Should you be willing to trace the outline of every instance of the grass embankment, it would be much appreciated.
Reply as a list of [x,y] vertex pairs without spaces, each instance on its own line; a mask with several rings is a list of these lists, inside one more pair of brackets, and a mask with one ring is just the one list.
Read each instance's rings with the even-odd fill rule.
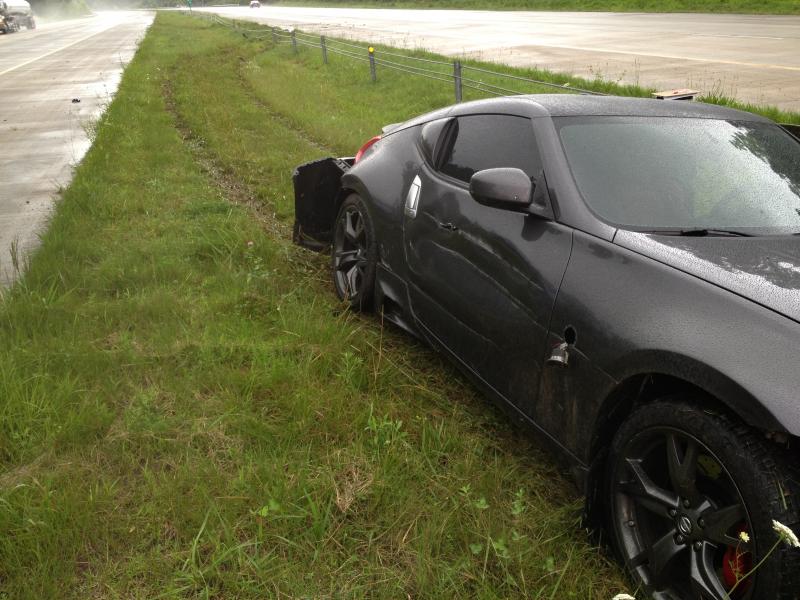
[[587,0],[277,0],[269,3],[290,6],[314,6],[418,9],[422,8],[476,10],[574,11],[680,13],[733,13],[756,14],[800,14],[800,3],[794,0]]
[[[388,122],[405,120],[410,115],[454,103],[452,58],[419,49],[408,50],[376,44],[378,83],[374,85],[369,84],[369,67],[365,62],[367,45],[347,41],[343,47],[335,38],[327,38],[331,68],[322,64],[319,36],[298,31],[298,39],[307,43],[298,43],[299,61],[306,67],[295,75],[298,79],[295,86],[272,96],[272,101],[280,104],[283,114],[290,115],[300,121],[313,114],[316,128],[330,119],[336,124],[341,112],[353,111],[353,102],[360,102],[360,119],[353,120],[347,146],[339,148],[340,152],[350,153]],[[463,101],[492,97],[490,91],[508,94],[573,93],[578,89],[615,95],[651,98],[656,89],[607,80],[600,71],[591,80],[537,68],[521,68],[473,59],[459,59],[463,66]],[[779,123],[800,124],[800,112],[780,110],[772,106],[740,102],[713,89],[698,97],[699,101],[726,106],[762,115]],[[327,81],[335,81],[336,85],[327,101],[319,104],[305,87],[306,70],[320,71]],[[245,35],[256,37],[270,37],[269,28],[252,22],[220,19],[230,27],[234,26]],[[401,85],[407,90],[398,105],[390,105],[384,93]],[[424,69],[439,80],[410,75],[408,69]],[[513,77],[531,79],[564,87],[555,87],[525,82]],[[281,45],[290,45],[286,30],[275,29],[285,35],[277,38]],[[404,72],[379,64],[383,60],[392,63]],[[346,51],[352,56],[336,55],[334,49]],[[440,63],[420,62],[412,58],[432,60]],[[338,112],[329,112],[333,102]],[[197,13],[202,17],[208,17],[210,13]],[[354,61],[352,54],[363,59]],[[485,71],[469,70],[471,66]],[[501,75],[489,74],[487,70]]]
[[552,462],[515,432],[431,353],[406,337],[342,310],[331,293],[325,259],[293,246],[288,239],[292,210],[291,172],[296,163],[330,152],[349,152],[379,125],[449,101],[449,89],[400,77],[374,85],[312,60],[176,14],[160,14],[134,59],[25,276],[0,303],[0,598],[64,598],[465,597],[608,598],[625,586],[619,574],[576,527],[577,498]]

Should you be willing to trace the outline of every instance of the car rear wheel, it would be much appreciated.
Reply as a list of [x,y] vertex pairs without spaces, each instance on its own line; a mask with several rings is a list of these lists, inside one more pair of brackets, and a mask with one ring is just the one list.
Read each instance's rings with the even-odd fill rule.
[[800,552],[780,544],[751,577],[745,575],[767,555],[777,540],[773,519],[798,530],[798,484],[787,461],[763,437],[726,417],[705,411],[674,398],[647,405],[634,412],[617,432],[610,451],[606,480],[606,504],[613,541],[630,574],[652,597],[660,599],[773,600],[798,598],[798,574],[800,570]]
[[377,259],[377,245],[372,222],[365,204],[358,195],[352,194],[342,204],[337,217],[333,240],[332,267],[334,284],[338,297],[348,302],[353,309],[364,311],[371,309],[373,300]]

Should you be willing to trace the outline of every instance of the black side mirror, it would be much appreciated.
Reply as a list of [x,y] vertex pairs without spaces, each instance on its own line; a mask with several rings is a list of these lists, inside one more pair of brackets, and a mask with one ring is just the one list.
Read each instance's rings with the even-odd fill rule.
[[469,188],[470,193],[477,202],[484,205],[509,210],[527,211],[532,201],[533,185],[529,176],[517,168],[493,168],[476,172],[471,176]]

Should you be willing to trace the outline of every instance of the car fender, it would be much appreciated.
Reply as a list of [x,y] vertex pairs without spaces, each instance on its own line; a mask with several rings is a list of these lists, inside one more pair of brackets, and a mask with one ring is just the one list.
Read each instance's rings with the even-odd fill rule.
[[[609,375],[623,386],[625,382],[647,376],[662,376],[685,382],[717,400],[744,421],[766,431],[785,431],[773,413],[739,382],[708,364],[690,356],[671,351],[656,349],[640,349],[619,358],[615,363],[609,366]],[[610,408],[605,404],[600,411],[601,415]],[[606,400],[611,400],[613,393]]]
[[[579,392],[569,399],[581,418],[569,423],[551,425],[557,437],[568,441],[570,448],[590,462],[595,432],[611,408],[606,400],[619,396],[619,386],[641,374],[663,374],[694,386],[720,402],[747,424],[768,432],[781,431],[800,436],[800,415],[796,412],[800,373],[795,364],[800,325],[787,318],[713,284],[596,237],[576,231],[572,255],[556,303],[550,329],[555,340],[561,340],[569,327],[576,333],[575,362],[567,367],[560,380],[572,380],[571,389]],[[615,387],[600,389],[580,381],[607,380]],[[555,388],[542,402],[552,402],[562,390]]]

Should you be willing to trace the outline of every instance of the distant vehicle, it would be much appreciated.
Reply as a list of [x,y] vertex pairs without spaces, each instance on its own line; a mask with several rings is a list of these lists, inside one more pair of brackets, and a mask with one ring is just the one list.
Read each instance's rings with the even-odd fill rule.
[[261,6],[259,0],[251,0],[251,1],[249,5],[250,8],[260,8]]
[[565,458],[586,498],[590,522],[602,526],[644,597],[662,600],[795,600],[800,592],[800,550],[770,550],[776,542],[773,520],[800,532],[800,141],[785,127],[751,113],[695,102],[559,94],[502,98],[454,105],[386,128],[350,158],[328,158],[299,166],[295,173],[295,241],[307,247],[332,250],[332,278],[337,295],[355,310],[372,310],[439,349],[516,420],[529,424]]
[[25,0],[0,0],[0,32],[5,34],[19,31],[20,27],[24,26],[28,29],[35,29],[36,25],[35,19],[30,4]]

